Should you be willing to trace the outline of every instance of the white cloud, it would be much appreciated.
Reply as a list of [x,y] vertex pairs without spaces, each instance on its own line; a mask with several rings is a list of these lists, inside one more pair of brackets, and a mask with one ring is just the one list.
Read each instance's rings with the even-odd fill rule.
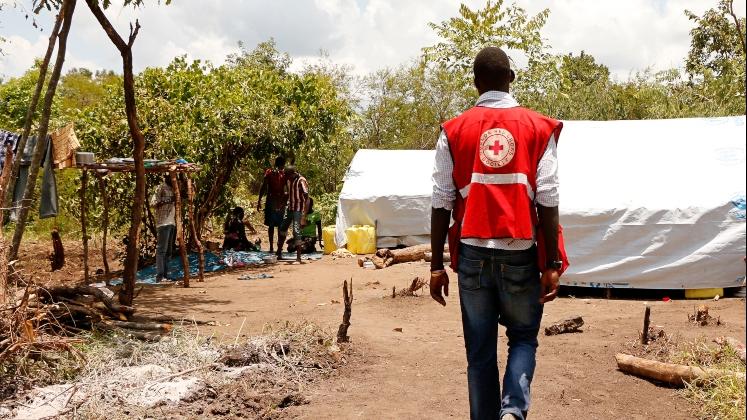
[[[384,67],[399,65],[419,55],[421,48],[437,41],[427,22],[439,22],[455,15],[458,8],[455,2],[448,0],[306,0],[178,0],[167,6],[151,3],[139,10],[111,7],[106,13],[123,35],[127,34],[129,23],[139,18],[142,28],[133,50],[136,72],[148,66],[165,66],[178,54],[221,64],[227,55],[236,52],[239,40],[250,46],[273,37],[279,48],[306,63],[323,50],[327,51],[332,61],[353,66],[357,73],[364,73]],[[552,10],[543,34],[558,53],[586,51],[608,66],[617,77],[625,78],[632,71],[649,67],[660,69],[681,65],[689,47],[689,31],[692,26],[683,13],[684,8],[700,13],[716,4],[716,0],[631,0],[624,2],[603,2],[591,0],[522,0],[518,3],[534,14],[546,7]],[[83,3],[79,1],[70,37],[66,68],[84,66],[94,69],[121,69],[120,57]],[[34,30],[20,11],[5,8],[0,14],[0,32],[8,41],[3,47],[7,55],[0,57],[0,76],[18,76],[46,49],[47,33]],[[42,27],[51,28],[51,15],[42,15],[38,20]],[[467,5],[473,8],[481,7],[485,0],[466,0]],[[744,16],[744,0],[737,0],[737,12]]]

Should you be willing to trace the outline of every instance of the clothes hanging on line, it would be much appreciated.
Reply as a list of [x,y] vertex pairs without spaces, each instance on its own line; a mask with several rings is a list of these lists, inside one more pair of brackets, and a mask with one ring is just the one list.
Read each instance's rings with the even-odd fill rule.
[[12,150],[14,154],[16,153],[20,136],[19,134],[3,130],[0,130],[0,171],[3,167],[5,162],[5,154],[6,144],[10,144]]
[[74,123],[69,123],[69,124],[55,131],[51,134],[53,147],[53,153],[54,167],[57,169],[63,169],[76,166],[75,153],[80,147],[80,143],[74,131]]
[[[47,136],[44,142],[39,146],[45,148],[45,152],[41,163],[44,170],[42,181],[39,205],[39,218],[47,218],[57,216],[58,212],[58,198],[56,184],[56,180],[53,168],[52,145],[50,136]],[[34,151],[37,144],[37,139],[35,136],[28,139],[23,153],[20,157],[21,161],[18,177],[15,183],[13,197],[13,209],[10,214],[10,220],[17,221],[18,217],[18,213],[28,181],[30,166]]]

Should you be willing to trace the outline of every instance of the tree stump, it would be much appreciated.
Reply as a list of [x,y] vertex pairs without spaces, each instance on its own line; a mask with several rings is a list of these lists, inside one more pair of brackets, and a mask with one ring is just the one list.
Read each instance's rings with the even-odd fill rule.
[[59,231],[57,229],[53,229],[51,233],[53,248],[53,252],[50,257],[51,263],[51,270],[54,271],[60,270],[65,264],[65,258],[64,249]]

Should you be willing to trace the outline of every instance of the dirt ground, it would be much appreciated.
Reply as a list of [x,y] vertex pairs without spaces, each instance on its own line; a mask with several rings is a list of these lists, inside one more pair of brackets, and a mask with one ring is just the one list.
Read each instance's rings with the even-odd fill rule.
[[[311,419],[468,419],[465,358],[455,274],[451,273],[451,294],[445,309],[426,296],[391,299],[392,285],[399,289],[408,286],[414,277],[427,275],[428,267],[425,262],[396,265],[385,270],[365,270],[358,267],[354,259],[325,259],[299,266],[282,264],[263,270],[242,270],[212,276],[188,289],[168,285],[145,288],[135,302],[142,313],[160,313],[217,322],[219,326],[202,328],[201,333],[233,341],[238,334],[247,336],[260,333],[265,325],[279,321],[307,320],[335,330],[342,316],[341,287],[343,280],[353,280],[354,296],[350,333],[355,351],[349,364],[333,377],[303,391],[309,403],[282,410],[286,417]],[[547,337],[541,334],[536,375],[533,383],[531,417],[543,419],[587,418],[592,419],[693,419],[693,408],[674,391],[621,373],[616,369],[614,354],[627,348],[639,336],[645,300],[562,297],[545,306],[543,326],[572,315],[581,315],[586,322],[583,333]],[[652,324],[684,339],[729,335],[745,341],[745,300],[728,298],[707,302],[713,316],[719,316],[726,325],[699,327],[688,323],[687,317],[699,302],[688,300],[663,301],[658,298],[652,301]],[[70,267],[66,273],[42,274],[40,278],[63,280],[78,277],[74,258],[69,258]],[[239,275],[260,272],[272,274],[270,279],[238,280]],[[501,331],[501,366],[505,360],[505,334]]]

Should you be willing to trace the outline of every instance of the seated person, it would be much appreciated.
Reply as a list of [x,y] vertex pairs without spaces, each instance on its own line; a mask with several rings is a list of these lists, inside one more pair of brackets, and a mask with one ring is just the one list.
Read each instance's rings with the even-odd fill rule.
[[[257,247],[249,241],[246,235],[246,223],[244,220],[244,209],[241,207],[235,207],[230,215],[224,224],[224,233],[223,250],[246,251],[257,251]],[[250,224],[250,230],[253,230]]]
[[[301,229],[301,253],[312,253],[317,252],[315,245],[318,241],[320,248],[322,248],[322,226],[320,212],[313,210],[313,199],[309,198],[307,202],[307,213],[305,219],[305,223]],[[292,240],[288,240],[288,252],[295,252],[296,250]]]

